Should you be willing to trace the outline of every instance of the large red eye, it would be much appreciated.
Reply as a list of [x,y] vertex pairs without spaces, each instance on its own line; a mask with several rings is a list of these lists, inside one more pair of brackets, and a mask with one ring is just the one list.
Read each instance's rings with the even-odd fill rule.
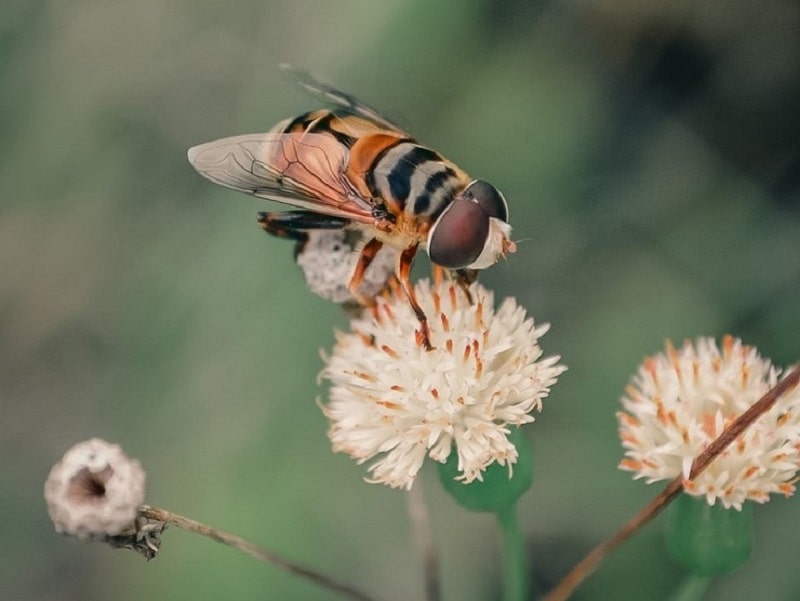
[[471,200],[457,199],[444,211],[436,223],[431,233],[428,246],[428,253],[433,262],[443,267],[454,269],[466,267],[475,261],[482,251],[489,234],[489,216],[480,205]]
[[462,194],[464,198],[473,200],[479,204],[490,217],[494,217],[508,223],[508,208],[506,200],[503,196],[494,186],[483,180],[473,180],[467,187]]

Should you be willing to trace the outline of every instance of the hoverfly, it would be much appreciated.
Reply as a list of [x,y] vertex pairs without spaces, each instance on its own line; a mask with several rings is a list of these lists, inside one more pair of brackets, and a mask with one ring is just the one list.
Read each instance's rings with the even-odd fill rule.
[[435,265],[455,271],[462,282],[474,279],[477,270],[484,269],[517,249],[510,237],[507,202],[501,193],[487,181],[471,179],[464,171],[435,151],[418,143],[412,136],[371,107],[301,71],[282,65],[281,69],[312,94],[333,105],[332,109],[319,109],[280,122],[267,133],[238,135],[195,146],[188,151],[188,160],[201,175],[222,186],[296,207],[292,211],[259,214],[259,224],[273,235],[301,240],[307,232],[318,230],[356,230],[364,241],[348,283],[349,291],[364,305],[373,300],[358,291],[366,270],[384,244],[398,249],[395,273],[419,321],[418,342],[426,348],[431,348],[426,317],[416,298],[410,278],[411,261],[421,245]]

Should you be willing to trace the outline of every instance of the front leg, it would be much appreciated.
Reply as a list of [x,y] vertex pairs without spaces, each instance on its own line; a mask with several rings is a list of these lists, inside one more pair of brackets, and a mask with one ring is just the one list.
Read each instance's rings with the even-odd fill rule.
[[469,289],[470,285],[477,280],[478,271],[473,269],[464,268],[455,270],[455,274],[456,280],[462,290],[465,294],[469,303],[473,305],[473,300],[472,295]]
[[358,290],[367,269],[383,245],[383,243],[377,239],[373,238],[367,242],[361,250],[349,283],[348,288],[352,296],[363,306],[370,306],[374,304],[374,299],[365,297]]
[[397,275],[403,289],[420,324],[420,330],[416,331],[417,337],[417,343],[422,345],[425,349],[429,351],[433,348],[430,341],[430,335],[426,315],[416,299],[414,288],[410,280],[410,273],[412,261],[419,245],[415,244],[402,251],[399,257]]

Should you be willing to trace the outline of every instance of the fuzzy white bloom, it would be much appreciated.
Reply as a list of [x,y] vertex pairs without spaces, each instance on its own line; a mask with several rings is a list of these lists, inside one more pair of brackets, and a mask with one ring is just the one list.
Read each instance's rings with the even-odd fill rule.
[[636,472],[634,478],[645,478],[648,483],[683,475],[685,492],[704,498],[712,505],[719,499],[725,508],[740,509],[745,499],[765,503],[771,493],[794,494],[796,473],[800,468],[800,386],[787,394],[754,423],[694,480],[689,479],[692,462],[721,432],[779,381],[782,375],[768,360],[759,356],[756,349],[742,344],[740,340],[726,336],[720,349],[712,338],[701,338],[693,342],[687,340],[679,351],[667,342],[666,352],[646,359],[621,399],[625,410],[618,413],[619,430],[625,453],[619,468]]
[[[311,230],[306,233],[306,239],[298,244],[296,254],[296,261],[303,273],[309,288],[314,294],[337,303],[357,303],[348,287],[352,273],[359,256],[358,250],[363,246],[363,237],[358,231],[341,229],[343,230]],[[372,297],[382,292],[395,272],[395,267],[399,251],[393,246],[385,245],[379,251],[366,270],[358,291],[365,296]]]
[[145,472],[137,460],[127,457],[119,445],[109,443],[97,437],[74,445],[64,455],[52,468],[45,484],[44,491],[49,513],[57,531],[84,539],[94,539],[117,535],[133,526],[137,515],[137,508],[144,501],[145,489]]
[[542,401],[565,368],[556,356],[543,359],[539,339],[549,328],[548,324],[536,326],[514,299],[506,299],[495,312],[493,294],[478,284],[471,285],[472,304],[460,286],[448,280],[433,286],[425,279],[416,285],[416,295],[428,318],[433,349],[427,352],[416,340],[418,321],[405,295],[398,291],[378,298],[376,305],[351,323],[351,333],[337,333],[337,342],[321,376],[331,382],[329,402],[322,409],[331,422],[329,434],[335,452],[345,452],[362,463],[380,457],[369,466],[370,481],[409,489],[426,456],[444,463],[453,449],[458,455],[458,468],[464,483],[482,478],[482,472],[495,461],[511,469],[517,458],[516,448],[507,440],[511,428],[534,421],[531,411],[541,411]]

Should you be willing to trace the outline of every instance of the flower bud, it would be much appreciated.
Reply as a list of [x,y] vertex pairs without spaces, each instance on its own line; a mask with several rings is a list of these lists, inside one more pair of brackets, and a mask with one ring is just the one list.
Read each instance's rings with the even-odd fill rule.
[[724,508],[720,503],[710,505],[705,499],[701,499],[682,493],[666,510],[665,536],[667,547],[672,558],[692,573],[701,576],[712,576],[727,573],[741,566],[749,558],[752,542],[751,503],[745,503],[740,510]]
[[532,450],[529,442],[520,428],[512,428],[509,434],[509,439],[516,449],[516,462],[514,466],[495,463],[489,466],[483,473],[481,479],[465,484],[459,476],[458,458],[456,453],[451,453],[446,462],[438,464],[438,472],[443,488],[449,492],[460,506],[473,511],[498,512],[513,506],[521,496],[531,487],[533,479]]

